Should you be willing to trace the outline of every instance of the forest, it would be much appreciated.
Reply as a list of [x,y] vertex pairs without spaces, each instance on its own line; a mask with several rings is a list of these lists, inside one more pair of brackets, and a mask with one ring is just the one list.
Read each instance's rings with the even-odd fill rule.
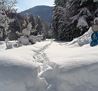
[[82,35],[86,32],[87,32],[90,27],[92,26],[94,18],[97,17],[98,17],[98,1],[96,0],[55,0],[55,6],[53,12],[54,12],[53,17],[53,22],[52,22],[54,34],[55,39],[62,41],[62,40],[65,41],[72,41],[73,39]]

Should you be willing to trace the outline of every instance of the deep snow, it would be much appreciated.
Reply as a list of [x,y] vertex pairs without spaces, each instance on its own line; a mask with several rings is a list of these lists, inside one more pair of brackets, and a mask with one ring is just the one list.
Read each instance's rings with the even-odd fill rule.
[[[98,46],[92,47],[91,48],[89,44],[90,42],[90,36],[92,33],[91,29],[90,31],[78,38],[69,43],[60,43],[52,40],[48,40],[41,42],[37,42],[37,43],[33,45],[18,47],[20,48],[15,48],[7,50],[0,51],[0,91],[98,91]],[[82,46],[78,44],[80,43],[82,38]],[[82,36],[86,35],[87,38],[84,37]],[[88,37],[89,34],[89,39]],[[78,41],[79,39],[79,43]]]
[[50,61],[49,64],[52,68],[44,72],[42,75],[50,85],[50,88],[49,86],[48,91],[98,91],[98,50],[98,46],[97,46],[93,48],[90,47],[89,44],[85,45],[82,47],[77,47],[67,46],[64,44],[61,45],[61,43],[52,43],[52,44],[49,48],[45,50],[45,52]]
[[[47,42],[37,43],[35,45],[25,46],[17,48],[10,49],[6,50],[0,51],[0,91],[46,91],[47,87],[47,83],[44,79],[39,77],[40,68],[41,66],[41,69],[43,64],[40,62],[39,61],[41,60],[42,62],[44,58],[42,58],[38,55],[41,52],[39,51],[43,51],[46,46],[52,42],[49,41],[45,41]],[[35,62],[38,58],[38,62]],[[35,53],[38,52],[37,54]],[[39,58],[41,58],[40,60]]]

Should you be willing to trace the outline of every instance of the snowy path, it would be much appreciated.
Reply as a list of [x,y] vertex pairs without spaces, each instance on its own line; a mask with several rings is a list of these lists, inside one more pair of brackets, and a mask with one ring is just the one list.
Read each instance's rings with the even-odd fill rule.
[[33,50],[35,49],[31,50],[36,53],[33,55],[33,57],[35,60],[35,62],[39,62],[44,63],[49,62],[49,60],[47,56],[44,52],[53,42],[53,40],[51,40],[50,43],[47,44],[38,50]]

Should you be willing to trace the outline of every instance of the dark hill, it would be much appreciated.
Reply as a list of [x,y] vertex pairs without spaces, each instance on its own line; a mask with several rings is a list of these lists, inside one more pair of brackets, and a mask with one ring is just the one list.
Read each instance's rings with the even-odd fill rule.
[[47,22],[50,23],[52,20],[52,13],[53,7],[47,6],[38,6],[31,8],[20,13],[22,15],[27,15],[40,16],[41,18],[42,19]]

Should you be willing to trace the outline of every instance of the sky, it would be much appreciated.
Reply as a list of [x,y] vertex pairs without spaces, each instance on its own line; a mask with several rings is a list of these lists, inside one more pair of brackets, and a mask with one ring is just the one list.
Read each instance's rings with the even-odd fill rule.
[[16,6],[18,10],[18,12],[23,11],[27,9],[31,8],[38,5],[44,5],[53,6],[54,4],[54,0],[17,0],[17,5]]

